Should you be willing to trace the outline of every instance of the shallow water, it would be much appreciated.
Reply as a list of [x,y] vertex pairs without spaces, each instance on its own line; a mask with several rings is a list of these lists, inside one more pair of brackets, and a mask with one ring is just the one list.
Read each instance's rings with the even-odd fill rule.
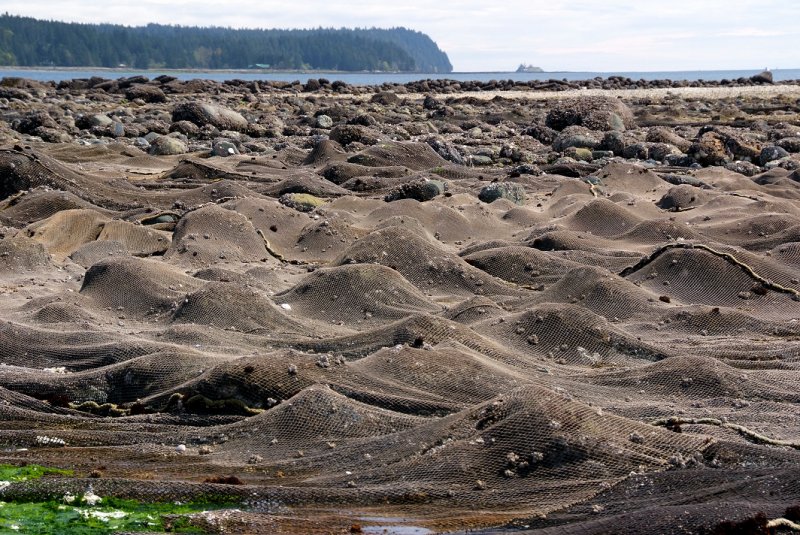
[[[609,72],[556,72],[534,73],[498,72],[434,73],[331,73],[317,72],[307,73],[291,72],[233,71],[189,71],[106,69],[40,69],[0,68],[0,77],[21,77],[45,81],[58,81],[79,78],[89,78],[94,76],[113,79],[138,75],[143,75],[153,78],[163,74],[174,76],[182,80],[199,79],[222,81],[231,79],[305,82],[312,78],[326,78],[330,80],[338,80],[355,85],[379,85],[385,83],[405,83],[428,79],[448,79],[460,81],[484,81],[497,80],[532,81],[555,79],[576,80],[585,80],[600,77],[620,76],[637,80],[658,80],[662,79],[695,81],[700,80],[716,81],[725,79],[734,80],[741,77],[749,77],[761,71],[757,69],[745,70],[697,71]],[[792,80],[800,79],[800,69],[777,69],[772,71],[775,81]]]

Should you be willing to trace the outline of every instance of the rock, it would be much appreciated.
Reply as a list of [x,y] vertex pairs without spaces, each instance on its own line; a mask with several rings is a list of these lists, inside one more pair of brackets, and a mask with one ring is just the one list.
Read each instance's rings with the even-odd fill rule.
[[463,154],[453,145],[439,138],[429,138],[426,142],[435,152],[445,159],[459,165],[466,165],[466,160]]
[[530,136],[544,144],[552,144],[558,135],[557,131],[544,125],[536,124],[525,129],[522,133]]
[[372,95],[370,102],[385,105],[390,105],[397,104],[400,100],[397,94],[390,92],[380,92]]
[[762,72],[751,77],[750,80],[751,82],[761,84],[772,84],[774,83],[772,71],[766,70]]
[[231,156],[239,154],[239,151],[234,143],[228,140],[219,140],[213,143],[212,150],[212,154],[216,156],[225,157]]
[[781,148],[790,153],[800,153],[800,137],[787,137],[776,141],[775,145]]
[[193,123],[189,121],[182,120],[177,122],[172,123],[169,128],[169,132],[178,132],[183,134],[189,137],[197,137],[200,133],[200,127]]
[[150,140],[150,147],[148,152],[153,155],[177,155],[186,153],[188,149],[186,144],[180,140],[173,137],[160,135]]
[[428,110],[434,110],[439,109],[442,105],[431,95],[429,94],[424,97],[423,103],[423,109]]
[[590,162],[594,159],[593,155],[593,151],[588,148],[571,146],[567,148],[564,152],[564,156],[571,158],[575,160],[580,161]]
[[369,127],[379,124],[376,118],[370,114],[364,113],[365,114],[360,114],[353,118],[347,121],[347,124],[352,125],[359,125]]
[[35,111],[27,115],[21,120],[12,123],[12,128],[19,132],[32,135],[37,135],[36,130],[40,128],[58,129],[59,127],[55,120],[45,111]]
[[133,141],[133,145],[137,148],[144,151],[148,151],[150,147],[150,144],[148,140],[143,137],[138,137]]
[[682,152],[687,152],[691,145],[691,142],[675,133],[665,127],[653,127],[648,130],[646,138],[646,142],[659,143],[666,143],[678,148]]
[[200,127],[210,125],[215,127],[220,130],[224,130],[243,131],[247,129],[248,122],[242,115],[237,112],[218,105],[204,102],[191,102],[177,105],[172,114],[172,121],[175,122],[187,120]]
[[334,123],[333,124],[333,120],[330,116],[322,114],[324,115],[319,115],[316,119],[315,125],[317,128],[328,129],[332,128]]
[[448,188],[445,182],[435,179],[422,178],[414,181],[402,184],[393,189],[385,196],[384,200],[388,202],[404,199],[414,199],[421,202],[427,201],[445,193]]
[[593,149],[597,148],[600,144],[600,140],[593,136],[591,131],[586,128],[579,126],[568,126],[561,131],[556,137],[553,142],[553,149],[559,152],[561,152],[570,147]]
[[789,153],[784,149],[779,146],[769,146],[764,148],[763,148],[759,156],[759,161],[760,165],[764,166],[768,163],[789,156]]
[[380,137],[377,132],[366,127],[358,125],[339,125],[330,130],[330,138],[344,146],[354,142],[358,142],[367,145],[374,145],[380,141]]
[[468,163],[474,166],[489,166],[494,163],[491,157],[484,155],[479,154],[475,154],[468,157]]
[[629,107],[616,98],[604,97],[581,97],[573,99],[569,99],[557,102],[549,111],[546,118],[546,125],[556,130],[561,130],[571,125],[582,125],[592,130],[607,131],[622,131],[635,126],[634,116]]
[[76,127],[83,129],[89,129],[95,127],[107,127],[113,125],[113,119],[104,114],[93,114],[87,115],[81,117],[76,120]]
[[692,144],[687,154],[693,158],[696,162],[704,166],[724,165],[732,161],[732,155],[727,148],[724,137],[716,132],[706,132],[696,142]]
[[140,84],[134,84],[128,88],[125,94],[125,98],[130,101],[137,99],[140,99],[147,103],[162,103],[167,102],[167,98],[164,92],[159,88],[155,86]]
[[681,151],[676,147],[667,143],[648,143],[648,156],[649,158],[658,162],[664,162],[668,156],[675,155],[680,155]]
[[288,193],[279,197],[278,201],[282,204],[301,212],[310,212],[326,203],[325,200],[310,194],[304,193]]
[[507,182],[494,182],[482,188],[478,196],[480,200],[486,203],[491,203],[498,199],[506,199],[515,204],[524,205],[526,198],[524,187],[519,184]]
[[729,170],[743,175],[748,177],[752,177],[762,172],[761,168],[750,162],[742,161],[737,161],[726,164],[724,167]]

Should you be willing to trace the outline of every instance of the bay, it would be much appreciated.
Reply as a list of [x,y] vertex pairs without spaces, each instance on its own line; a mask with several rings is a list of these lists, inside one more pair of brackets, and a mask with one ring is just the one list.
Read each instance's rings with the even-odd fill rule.
[[[488,82],[494,80],[532,81],[563,80],[573,81],[618,76],[635,80],[670,80],[705,81],[733,80],[750,77],[758,73],[761,69],[743,70],[671,71],[631,72],[555,72],[533,73],[499,72],[411,73],[387,73],[295,72],[278,72],[246,70],[240,71],[192,71],[108,69],[62,69],[1,67],[0,77],[20,77],[43,81],[59,81],[80,78],[98,77],[112,79],[142,75],[152,78],[162,75],[170,75],[182,80],[203,79],[222,81],[235,79],[251,81],[256,80],[292,82],[297,81],[304,83],[311,79],[325,78],[331,81],[339,80],[352,85],[376,85],[397,83],[402,84],[422,80],[445,79],[459,81],[479,81]],[[772,71],[775,81],[800,80],[800,69],[776,69]]]

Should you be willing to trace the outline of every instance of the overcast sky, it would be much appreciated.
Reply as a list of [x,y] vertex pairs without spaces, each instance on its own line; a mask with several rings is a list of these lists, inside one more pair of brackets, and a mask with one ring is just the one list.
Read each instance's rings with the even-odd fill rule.
[[83,22],[111,22],[137,26],[151,22],[187,25],[263,28],[356,27],[385,27],[402,26],[427,33],[449,56],[456,71],[512,71],[521,63],[530,63],[548,70],[635,71],[800,68],[800,0],[503,0],[396,0],[389,2],[362,0],[297,0],[293,1],[241,0],[229,3],[215,0],[4,0],[1,9],[13,14],[56,20]]

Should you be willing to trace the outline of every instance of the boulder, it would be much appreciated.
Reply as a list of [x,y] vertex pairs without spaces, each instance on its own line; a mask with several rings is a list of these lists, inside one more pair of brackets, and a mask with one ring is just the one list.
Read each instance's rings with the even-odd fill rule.
[[732,154],[728,149],[725,142],[725,137],[716,132],[706,132],[694,143],[691,146],[688,153],[696,162],[704,166],[724,165],[732,161]]
[[759,156],[759,161],[760,165],[764,166],[768,163],[789,156],[789,153],[784,149],[778,146],[769,146],[762,149],[762,150]]
[[225,157],[236,155],[238,155],[239,151],[234,143],[228,140],[219,140],[215,141],[212,147],[212,154],[216,156]]
[[421,202],[427,201],[445,193],[448,188],[445,182],[435,179],[423,178],[402,184],[392,189],[385,197],[385,201],[390,202],[403,199],[414,199]]
[[546,126],[558,130],[562,130],[568,126],[575,125],[585,126],[591,130],[608,131],[622,131],[635,126],[634,116],[630,108],[618,99],[607,97],[579,97],[572,99],[568,99],[557,102],[549,111],[546,118]]
[[772,71],[766,70],[760,73],[753,76],[750,79],[751,82],[759,84],[773,84],[774,82]]
[[161,135],[152,139],[150,142],[149,153],[153,155],[177,155],[186,153],[188,149],[185,143],[182,141],[173,137]]
[[140,99],[148,103],[163,103],[167,101],[167,98],[165,94],[159,87],[142,84],[134,84],[128,88],[125,94],[125,98],[130,101]]
[[279,197],[278,201],[282,204],[301,212],[310,212],[320,206],[324,205],[326,201],[323,199],[307,193],[287,193]]
[[178,105],[174,109],[172,115],[173,122],[184,121],[189,121],[200,127],[210,125],[215,127],[220,130],[224,130],[243,131],[247,129],[248,122],[242,115],[237,112],[218,105],[204,102],[189,102]]
[[482,188],[478,196],[479,200],[486,203],[491,203],[498,199],[506,199],[515,204],[524,205],[526,198],[524,187],[519,184],[508,182],[494,182]]

